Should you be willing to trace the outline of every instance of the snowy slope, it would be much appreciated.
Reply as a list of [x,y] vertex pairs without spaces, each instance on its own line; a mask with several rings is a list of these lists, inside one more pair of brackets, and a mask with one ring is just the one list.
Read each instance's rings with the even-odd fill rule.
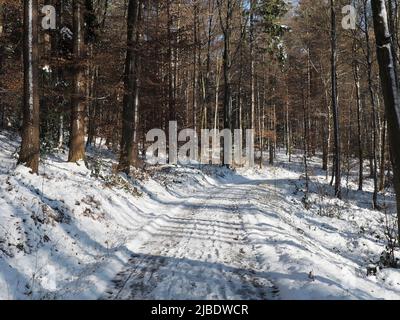
[[[302,201],[304,184],[300,157],[289,164],[285,156],[280,156],[279,164],[272,168],[232,172],[225,169],[208,167],[196,168],[168,167],[152,168],[134,178],[112,175],[113,155],[106,150],[92,150],[87,169],[84,164],[67,164],[65,154],[48,157],[41,163],[40,176],[32,176],[25,167],[16,167],[15,155],[19,140],[14,134],[2,132],[0,136],[0,299],[140,299],[400,299],[400,270],[386,268],[378,271],[376,275],[367,276],[367,267],[372,264],[376,266],[385,247],[385,213],[370,210],[370,184],[364,193],[356,192],[353,177],[348,182],[349,190],[344,201],[334,200],[330,195],[332,191],[318,167],[317,160],[313,158],[311,192],[307,211]],[[389,204],[388,215],[392,222],[393,196],[390,192],[385,200]]]

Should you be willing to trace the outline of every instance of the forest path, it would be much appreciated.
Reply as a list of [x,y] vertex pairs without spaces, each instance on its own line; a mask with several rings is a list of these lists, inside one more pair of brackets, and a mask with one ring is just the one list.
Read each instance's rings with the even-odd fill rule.
[[107,290],[105,299],[273,299],[279,298],[279,290],[269,279],[259,261],[255,247],[250,241],[243,218],[243,214],[250,214],[255,208],[251,203],[261,183],[250,180],[240,184],[225,184],[209,187],[183,198],[181,202],[167,205],[167,213],[161,221],[154,222],[151,238],[140,246],[131,257],[127,266],[114,278],[112,287]]

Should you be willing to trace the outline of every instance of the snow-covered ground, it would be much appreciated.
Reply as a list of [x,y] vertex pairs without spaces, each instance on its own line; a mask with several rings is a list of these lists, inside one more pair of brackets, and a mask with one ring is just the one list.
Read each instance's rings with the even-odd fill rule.
[[129,178],[112,174],[113,155],[106,150],[91,150],[87,169],[84,163],[68,165],[65,154],[48,157],[42,162],[39,176],[30,175],[26,168],[15,166],[18,138],[12,133],[1,132],[0,137],[0,299],[279,299],[400,299],[400,269],[382,268],[367,277],[367,268],[374,271],[387,244],[386,225],[393,223],[393,195],[389,193],[379,200],[388,204],[387,214],[371,210],[371,182],[367,180],[365,192],[357,192],[355,176],[344,182],[344,201],[335,199],[316,158],[311,160],[311,192],[305,206],[304,201],[304,178],[301,157],[295,157],[290,164],[285,155],[279,155],[276,167],[233,171],[207,166],[190,168],[165,166],[148,169]]

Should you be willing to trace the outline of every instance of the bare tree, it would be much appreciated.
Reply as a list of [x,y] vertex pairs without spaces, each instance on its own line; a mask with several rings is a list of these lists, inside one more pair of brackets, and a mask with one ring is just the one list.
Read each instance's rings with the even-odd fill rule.
[[378,188],[377,165],[377,110],[374,91],[373,89],[372,72],[372,65],[373,65],[371,49],[370,45],[369,28],[368,18],[367,11],[367,0],[364,0],[363,4],[364,10],[365,37],[366,43],[366,55],[368,82],[368,86],[370,99],[372,110],[372,172],[371,170],[374,183],[373,202],[373,207],[377,209],[379,208],[378,203]]
[[[400,129],[400,103],[399,98],[398,83],[396,75],[396,67],[393,54],[393,45],[389,29],[387,15],[385,0],[371,0],[377,50],[377,57],[379,65],[381,84],[385,105],[388,124],[389,138],[390,142],[394,176],[394,187],[396,192],[397,198],[398,226],[400,231],[400,149],[399,143]],[[399,242],[400,240],[400,232],[399,233]]]
[[26,0],[24,3],[24,47],[23,51],[24,71],[24,91],[22,140],[21,149],[18,162],[32,169],[32,173],[38,173],[40,148],[39,131],[39,107],[38,84],[38,0]]
[[359,64],[357,60],[355,60],[353,68],[355,87],[356,91],[357,113],[357,138],[358,146],[359,168],[358,190],[361,191],[363,190],[363,155],[362,132],[362,117],[361,119],[362,108],[360,88]]
[[223,53],[224,96],[223,101],[224,127],[226,129],[230,129],[232,126],[232,105],[231,82],[231,37],[232,29],[233,5],[233,0],[226,0],[225,11],[223,7],[223,3],[221,0],[217,0],[221,28],[223,33],[224,48]]
[[255,34],[255,12],[254,14],[255,8],[255,4],[256,6],[255,0],[250,0],[250,53],[251,75],[251,119],[250,128],[254,130],[255,130],[255,65],[254,52],[255,38],[254,40]]
[[136,0],[129,0],[127,20],[127,42],[124,77],[124,86],[125,90],[123,104],[123,112],[122,116],[123,122],[120,159],[119,164],[119,170],[128,174],[129,174],[131,165],[134,165],[137,160],[136,136],[135,137],[136,127],[136,122],[135,118],[137,114],[138,102],[138,57],[136,53],[138,37],[139,37],[138,30],[140,11],[140,1]]
[[335,187],[335,195],[339,198],[341,198],[341,163],[340,140],[340,133],[339,122],[338,105],[337,82],[337,42],[336,21],[336,17],[335,0],[330,0],[331,20],[331,74],[332,96],[332,107],[334,130],[334,165]]
[[70,135],[68,162],[74,162],[85,159],[85,102],[86,98],[85,81],[85,68],[83,62],[85,53],[84,50],[84,34],[83,15],[84,7],[83,0],[74,0],[73,3],[73,51],[74,55],[73,86]]

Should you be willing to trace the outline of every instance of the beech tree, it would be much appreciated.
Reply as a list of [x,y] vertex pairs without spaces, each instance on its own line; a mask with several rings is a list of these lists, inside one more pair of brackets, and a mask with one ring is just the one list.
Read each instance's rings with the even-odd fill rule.
[[389,28],[385,0],[372,0],[371,2],[373,15],[377,53],[383,94],[387,116],[391,149],[391,155],[394,174],[394,186],[397,198],[397,208],[399,235],[399,243],[400,241],[400,146],[399,142],[400,132],[400,107],[398,83],[396,68],[396,64],[394,60],[393,41]]
[[136,134],[137,130],[137,112],[139,97],[138,85],[139,59],[137,52],[137,45],[139,38],[139,30],[138,28],[140,16],[140,9],[141,3],[137,0],[129,0],[127,19],[127,40],[126,55],[124,77],[124,87],[123,110],[122,117],[123,121],[122,130],[122,137],[120,149],[120,153],[119,170],[128,174],[129,174],[131,165],[136,164],[138,154]]
[[74,60],[73,69],[73,78],[71,106],[71,122],[70,129],[69,152],[68,162],[74,162],[85,159],[85,125],[86,91],[84,57],[85,59],[84,28],[83,22],[84,12],[84,7],[83,0],[73,0],[73,56]]
[[18,163],[29,167],[33,173],[38,173],[40,148],[39,133],[39,108],[38,75],[38,0],[26,0],[24,3],[24,28],[23,53],[24,75],[23,115],[22,135],[22,140]]
[[376,99],[373,87],[372,70],[372,65],[373,65],[371,49],[370,44],[369,29],[369,25],[367,13],[367,0],[364,0],[363,5],[365,30],[366,54],[365,53],[367,66],[368,87],[369,95],[370,99],[372,120],[372,152],[371,156],[372,160],[372,170],[371,170],[374,183],[373,202],[374,208],[379,208],[378,201],[378,193],[377,160],[377,148],[378,144],[377,137],[378,134],[377,129],[377,114]]
[[341,149],[339,119],[338,101],[337,84],[337,40],[336,19],[336,15],[335,0],[330,0],[331,20],[331,84],[332,88],[331,92],[332,106],[333,121],[334,135],[334,169],[333,169],[335,181],[335,195],[339,198],[341,198]]

